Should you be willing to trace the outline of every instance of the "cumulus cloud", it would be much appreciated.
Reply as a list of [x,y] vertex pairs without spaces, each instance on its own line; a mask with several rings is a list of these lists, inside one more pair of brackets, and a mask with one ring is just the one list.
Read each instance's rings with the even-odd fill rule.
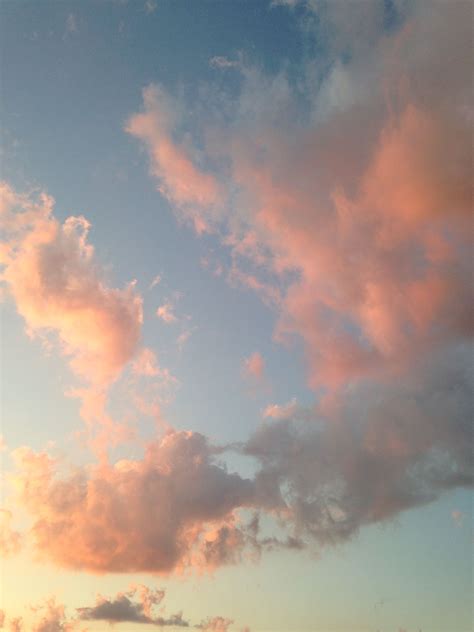
[[[470,351],[462,346],[449,354],[421,359],[397,385],[367,383],[352,390],[334,413],[326,417],[315,407],[306,410],[293,404],[271,409],[249,440],[226,448],[255,459],[256,471],[252,480],[228,472],[224,463],[216,459],[225,449],[213,447],[200,433],[171,431],[147,445],[144,458],[76,469],[69,475],[46,454],[23,448],[13,452],[18,466],[14,479],[19,499],[34,521],[30,535],[39,553],[64,567],[99,572],[171,572],[191,568],[210,570],[245,559],[257,559],[262,551],[310,547],[319,550],[348,540],[364,526],[389,520],[401,512],[433,501],[449,489],[472,486]],[[264,516],[274,525],[262,530],[259,517]],[[250,522],[244,522],[244,510],[255,512]],[[121,607],[129,608],[124,598]]]
[[[36,453],[25,447],[12,453],[18,465],[14,481],[20,501],[31,514],[33,524],[30,535],[40,555],[64,567],[100,572],[167,572],[189,566],[212,567],[216,557],[204,555],[214,539],[213,530],[230,519],[235,509],[253,505],[254,487],[252,481],[230,473],[215,461],[214,450],[203,436],[197,433],[171,431],[162,438],[148,444],[143,460],[121,460],[112,465],[104,464],[74,470],[69,476],[59,476],[60,465],[44,453]],[[225,543],[228,548],[241,546],[241,540],[229,537]],[[76,546],[69,546],[72,538]]]

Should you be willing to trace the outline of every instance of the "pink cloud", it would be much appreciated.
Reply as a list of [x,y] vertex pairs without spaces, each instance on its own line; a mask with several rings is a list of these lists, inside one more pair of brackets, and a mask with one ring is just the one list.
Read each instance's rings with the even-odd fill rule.
[[[30,536],[39,554],[64,567],[99,572],[167,572],[192,565],[206,567],[207,562],[199,550],[210,526],[229,519],[234,509],[253,504],[254,489],[251,482],[214,464],[213,451],[203,436],[195,433],[171,431],[160,439],[148,444],[143,460],[121,460],[112,465],[103,464],[76,471],[68,477],[58,476],[58,464],[44,453],[35,453],[25,447],[14,452],[18,470],[14,480],[20,500],[34,520]],[[69,546],[72,538],[75,543],[74,547]]]
[[176,107],[169,96],[159,86],[151,85],[143,90],[144,112],[132,116],[126,126],[126,131],[141,140],[149,151],[151,175],[158,180],[158,190],[180,210],[182,217],[191,221],[198,233],[208,231],[215,216],[216,210],[221,201],[221,194],[219,186],[213,176],[198,168],[192,160],[190,150],[183,144],[173,141],[172,131],[176,116]]
[[89,223],[82,217],[70,217],[61,225],[52,214],[54,201],[43,193],[36,201],[29,196],[16,193],[4,182],[0,188],[2,216],[2,223],[8,238],[3,247],[2,261],[5,266],[2,279],[15,303],[19,313],[24,319],[28,332],[33,336],[55,336],[62,353],[68,358],[72,371],[87,383],[101,388],[115,380],[136,351],[140,336],[142,317],[142,302],[132,284],[123,289],[108,288],[94,257],[94,249],[88,242]]

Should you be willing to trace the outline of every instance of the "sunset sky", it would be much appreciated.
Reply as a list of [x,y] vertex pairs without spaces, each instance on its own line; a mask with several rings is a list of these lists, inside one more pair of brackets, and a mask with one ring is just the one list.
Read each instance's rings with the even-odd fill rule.
[[469,1],[343,0],[2,0],[0,7],[0,126],[2,139],[0,181],[2,339],[1,370],[0,627],[9,632],[77,632],[199,629],[205,632],[469,632],[472,628],[472,122],[473,15]]

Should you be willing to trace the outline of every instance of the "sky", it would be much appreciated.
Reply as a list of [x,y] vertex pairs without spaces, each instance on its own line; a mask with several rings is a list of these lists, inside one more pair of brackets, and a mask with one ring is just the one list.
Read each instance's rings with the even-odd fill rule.
[[200,629],[206,632],[467,632],[472,629],[472,205],[472,4],[466,1],[218,0],[3,0],[0,5],[0,220],[1,362],[0,627],[9,632],[78,632]]

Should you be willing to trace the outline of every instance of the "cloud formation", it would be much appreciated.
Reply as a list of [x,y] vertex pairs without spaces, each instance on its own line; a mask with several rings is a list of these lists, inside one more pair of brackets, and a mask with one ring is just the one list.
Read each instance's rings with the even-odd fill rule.
[[[214,450],[203,436],[197,433],[169,431],[164,437],[148,444],[143,460],[122,460],[112,464],[103,464],[75,470],[70,476],[59,476],[59,465],[45,453],[36,453],[27,448],[20,448],[13,453],[17,466],[15,481],[20,501],[31,514],[33,524],[30,535],[40,555],[64,567],[99,572],[168,572],[192,566],[212,568],[220,558],[212,553],[222,533],[221,528],[230,520],[235,509],[250,506],[254,501],[254,487],[251,481],[226,471],[225,467],[215,462]],[[243,538],[227,537],[222,544],[222,548],[242,547]],[[74,547],[69,546],[72,537],[75,543]]]
[[131,284],[123,289],[114,289],[107,286],[102,273],[94,258],[94,248],[88,241],[89,223],[84,217],[68,217],[62,225],[53,216],[54,199],[41,192],[37,198],[16,192],[7,184],[3,182],[0,186],[0,220],[7,239],[2,244],[0,260],[4,267],[1,278],[25,323],[29,334],[46,338],[53,333],[63,354],[68,357],[72,371],[89,385],[103,387],[115,380],[136,351],[139,342],[142,319],[142,302]]
[[[467,84],[471,46],[469,6],[465,3],[397,5],[397,23],[391,30],[384,26],[383,3],[368,2],[361,7],[342,8],[338,3],[301,2],[305,37],[325,43],[327,56],[304,63],[298,91],[284,71],[272,77],[249,65],[241,67],[242,83],[240,98],[226,100],[231,127],[216,128],[207,118],[203,123],[210,162],[225,164],[227,169],[215,170],[212,190],[228,190],[226,213],[218,214],[214,226],[233,255],[232,278],[245,283],[267,300],[273,293],[277,316],[275,336],[281,341],[299,337],[304,343],[310,387],[333,392],[360,378],[378,378],[403,369],[413,358],[430,349],[457,342],[472,333],[469,249],[472,241],[468,226],[471,203],[470,93]],[[152,174],[169,199],[180,207],[181,201],[169,193],[168,169],[173,172],[175,161],[161,152],[162,136],[151,122],[168,110],[170,98],[162,88],[148,87],[144,94],[145,114],[135,115],[140,137],[150,150]],[[200,217],[212,209],[216,195],[202,195],[203,178],[181,172],[180,186],[186,186],[186,201],[198,201]],[[171,137],[173,120],[168,119],[157,127]],[[310,108],[301,111],[301,89]],[[258,273],[248,272],[249,262]],[[183,123],[176,117],[175,130]]]
[[[170,572],[192,567],[208,569],[239,561],[246,552],[258,553],[261,549],[323,547],[346,541],[364,526],[388,520],[405,510],[431,502],[447,490],[473,484],[470,420],[472,416],[470,341],[472,333],[471,233],[470,228],[472,162],[470,92],[470,12],[467,4],[415,4],[392,30],[381,28],[380,3],[364,3],[363,19],[341,10],[339,3],[304,3],[307,37],[331,37],[327,64],[305,63],[299,91],[284,72],[270,78],[258,69],[243,66],[241,98],[227,100],[232,126],[207,134],[208,161],[182,132],[179,104],[159,86],[149,86],[143,92],[143,111],[130,117],[126,130],[146,144],[153,178],[180,218],[189,219],[198,233],[215,231],[232,253],[232,276],[257,292],[276,312],[275,338],[302,341],[309,384],[319,399],[313,408],[302,408],[295,402],[268,405],[263,422],[245,443],[226,447],[253,459],[257,472],[252,480],[228,472],[221,458],[225,449],[213,447],[200,433],[171,431],[147,445],[144,457],[80,468],[67,476],[48,455],[23,448],[16,451],[18,494],[33,520],[31,535],[40,554],[64,567],[99,572]],[[52,200],[43,194],[36,203],[4,186],[2,208],[9,240],[3,251],[4,280],[31,332],[55,331],[76,375],[101,384],[110,383],[133,357],[136,374],[154,376],[158,370],[155,355],[138,347],[142,305],[132,286],[119,291],[106,287],[94,263],[85,218],[70,218],[61,226],[52,216]],[[83,610],[87,615],[151,617],[125,593]],[[259,379],[264,375],[263,359],[257,352],[245,361],[248,374]],[[282,535],[263,533],[260,516],[273,518]],[[219,158],[224,167],[211,175],[204,166]],[[229,621],[203,623],[220,632]],[[172,321],[172,312],[164,305],[160,317]],[[249,523],[241,516],[248,509],[256,513]]]

